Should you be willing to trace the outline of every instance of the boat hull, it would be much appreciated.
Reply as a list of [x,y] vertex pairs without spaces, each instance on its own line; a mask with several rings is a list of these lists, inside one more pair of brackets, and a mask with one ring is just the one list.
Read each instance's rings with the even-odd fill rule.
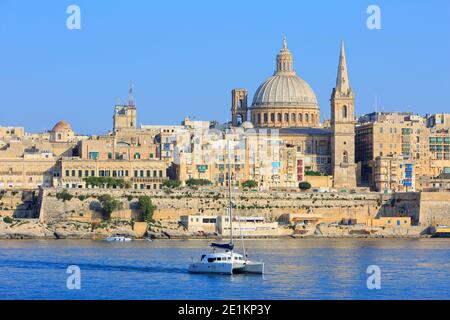
[[188,271],[191,273],[197,273],[201,274],[202,273],[221,274],[232,275],[233,273],[233,265],[230,263],[204,263],[200,262],[198,263],[194,263],[190,265],[189,266]]
[[249,274],[264,274],[264,263],[262,262],[247,262],[242,266],[238,268],[235,268],[234,272],[236,273]]

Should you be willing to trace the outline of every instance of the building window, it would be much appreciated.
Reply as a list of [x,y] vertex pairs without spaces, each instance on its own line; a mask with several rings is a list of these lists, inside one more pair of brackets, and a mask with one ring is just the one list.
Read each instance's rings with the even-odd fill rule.
[[70,176],[70,171],[68,170],[66,170],[66,175],[67,177]]
[[151,177],[151,171],[149,170],[147,170],[146,175],[147,173],[147,177]]
[[293,112],[291,115],[291,122],[295,122],[295,115]]
[[159,177],[163,177],[163,172],[161,169],[159,172]]
[[271,113],[270,118],[270,120],[272,123],[275,122],[275,114],[273,113]]
[[283,114],[279,113],[277,115],[277,121],[280,122],[282,121],[282,115]]
[[99,154],[100,153],[96,152],[92,151],[94,152],[89,152],[89,159],[96,160],[98,159]]
[[284,117],[284,121],[287,122],[289,122],[289,114],[287,113],[285,113]]
[[263,114],[264,122],[265,123],[269,122],[268,121],[268,117],[267,113],[265,113]]
[[302,115],[300,112],[298,115],[298,122],[302,122]]
[[347,118],[348,114],[348,108],[345,104],[343,107],[343,118]]
[[258,114],[257,117],[257,123],[260,124],[261,122],[261,114]]
[[74,170],[72,170],[72,177],[75,177],[76,173],[76,171]]
[[343,163],[348,163],[348,155],[347,151],[344,151],[343,156]]

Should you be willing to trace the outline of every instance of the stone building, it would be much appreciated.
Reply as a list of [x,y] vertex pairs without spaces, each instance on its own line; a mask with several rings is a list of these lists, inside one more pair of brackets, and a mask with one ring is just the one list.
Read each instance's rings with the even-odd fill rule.
[[[336,86],[333,90],[331,100],[331,111],[332,119],[326,127],[320,125],[320,108],[313,90],[309,84],[298,76],[294,70],[293,63],[293,57],[284,39],[282,48],[276,58],[276,70],[273,76],[264,81],[255,92],[251,107],[247,110],[247,91],[243,89],[236,89],[232,91],[232,126],[245,125],[241,121],[247,118],[247,112],[250,112],[252,126],[257,129],[275,129],[279,138],[279,146],[287,151],[290,147],[293,151],[291,162],[295,164],[293,169],[280,173],[286,177],[284,186],[291,186],[296,185],[303,180],[306,174],[312,173],[333,176],[335,188],[351,189],[356,187],[356,170],[354,144],[355,128],[355,117],[354,94],[349,82],[344,45],[342,41],[337,75]],[[279,162],[273,162],[276,167]]]
[[78,158],[60,158],[57,163],[57,170],[60,174],[58,181],[54,186],[66,188],[86,188],[85,178],[94,177],[107,177],[119,179],[126,181],[130,183],[131,188],[136,189],[161,189],[163,181],[167,180],[166,171],[167,167],[165,162],[160,160],[103,160],[89,160]]
[[[450,172],[450,126],[449,117],[445,115],[430,115],[423,117],[412,113],[396,112],[378,112],[361,116],[356,127],[356,139],[355,143],[356,157],[360,170],[361,183],[370,186],[373,190],[382,191],[404,191],[421,190],[433,187],[436,179],[440,179],[445,173]],[[386,165],[396,166],[396,170],[386,170]],[[441,181],[441,185],[445,185],[445,181]]]

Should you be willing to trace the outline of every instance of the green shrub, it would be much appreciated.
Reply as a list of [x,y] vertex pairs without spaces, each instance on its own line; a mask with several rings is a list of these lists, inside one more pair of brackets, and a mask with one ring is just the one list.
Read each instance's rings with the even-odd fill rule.
[[114,199],[111,195],[107,194],[103,195],[101,195],[98,199],[101,205],[102,209],[103,219],[105,220],[109,220],[112,212],[117,210],[121,210],[123,207],[122,203]]
[[68,190],[63,190],[62,192],[58,192],[56,195],[56,197],[58,200],[62,200],[63,202],[68,201],[69,201],[73,198],[73,194],[72,196],[69,192],[66,191]]
[[180,187],[181,183],[181,181],[177,180],[166,180],[163,182],[163,186],[170,189],[175,188],[176,188]]
[[86,185],[87,186],[103,188],[119,188],[123,189],[124,188],[128,189],[131,188],[131,184],[127,181],[122,180],[124,179],[120,179],[109,177],[86,177],[88,178],[84,178]]
[[322,176],[321,172],[309,170],[307,171],[305,171],[305,175],[308,176]]
[[3,221],[8,224],[9,224],[13,223],[13,219],[11,217],[7,216],[3,218]]
[[311,185],[309,182],[303,181],[305,182],[300,182],[299,184],[299,188],[303,191],[305,191],[311,189],[312,186]]
[[247,180],[242,183],[242,187],[245,188],[254,188],[258,187],[258,183],[256,181],[252,180]]
[[153,214],[156,209],[156,207],[152,202],[151,198],[148,196],[140,196],[138,202],[138,206],[141,220],[149,223],[153,221]]
[[186,183],[189,186],[203,186],[212,185],[212,182],[206,179],[195,179],[191,178],[187,180]]

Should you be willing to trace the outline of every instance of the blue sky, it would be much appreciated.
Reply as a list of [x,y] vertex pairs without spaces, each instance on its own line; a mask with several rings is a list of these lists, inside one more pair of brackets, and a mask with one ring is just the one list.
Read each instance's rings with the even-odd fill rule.
[[[119,100],[125,103],[130,80],[134,81],[139,124],[178,124],[186,116],[223,122],[230,119],[230,90],[237,87],[248,88],[251,98],[259,84],[273,73],[276,55],[281,47],[283,35],[287,34],[288,46],[294,55],[296,72],[312,86],[321,105],[322,120],[329,117],[329,100],[336,76],[340,40],[345,39],[350,80],[356,94],[356,112],[360,114],[373,111],[377,95],[380,110],[405,110],[423,114],[427,113],[450,112],[450,2],[446,0],[419,1],[415,0],[329,1],[260,1],[224,0],[171,1],[45,0],[37,1],[0,0],[0,88],[1,102],[0,125],[26,126],[27,131],[40,131],[51,128],[59,119],[66,119],[78,133],[102,133],[111,129],[113,107]],[[81,30],[67,30],[66,25],[66,7],[74,3],[81,8]],[[366,28],[367,8],[372,3],[381,7],[382,30],[370,30]]]

